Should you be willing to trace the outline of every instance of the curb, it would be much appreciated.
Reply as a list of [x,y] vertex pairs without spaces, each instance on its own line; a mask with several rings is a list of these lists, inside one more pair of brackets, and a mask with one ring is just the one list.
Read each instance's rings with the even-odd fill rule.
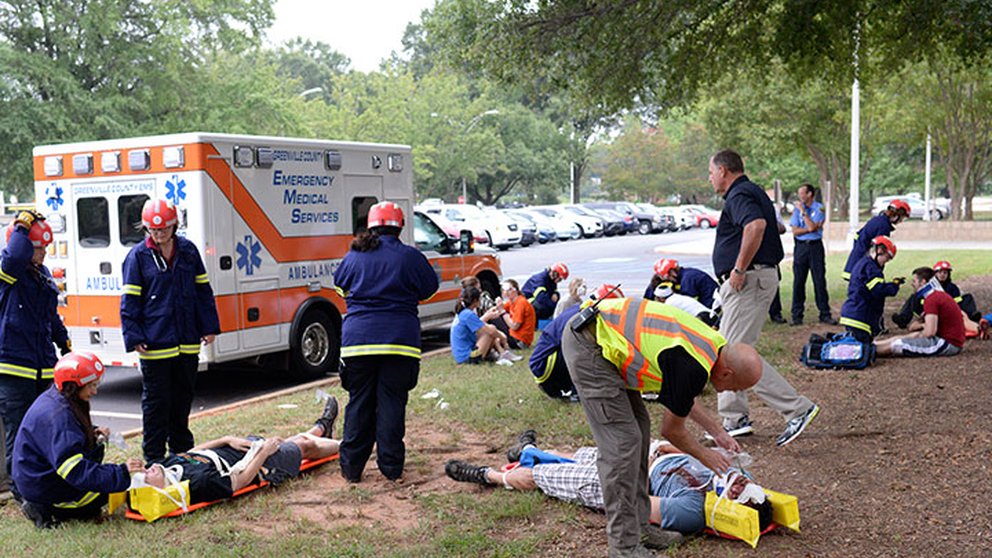
[[[324,386],[340,384],[340,379],[337,375],[280,390],[229,404],[211,408],[191,414],[189,419],[194,420],[198,418],[217,414],[278,398],[283,396]],[[422,354],[422,358],[429,358],[450,352],[450,347],[443,347]],[[123,432],[122,436],[126,439],[132,438],[143,433],[142,427]]]

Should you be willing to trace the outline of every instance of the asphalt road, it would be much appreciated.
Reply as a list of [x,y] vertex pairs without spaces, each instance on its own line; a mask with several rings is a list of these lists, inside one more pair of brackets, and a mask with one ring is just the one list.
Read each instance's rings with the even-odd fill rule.
[[[642,236],[638,234],[609,238],[574,240],[514,249],[499,253],[504,277],[516,279],[522,284],[530,275],[559,260],[569,265],[570,277],[583,277],[591,290],[603,283],[620,284],[623,291],[630,296],[641,296],[652,274],[652,266],[660,256],[656,249],[684,242],[705,241],[713,238],[713,231],[694,230]],[[200,373],[197,380],[197,393],[191,411],[198,412],[289,387],[298,382],[282,372],[246,366],[226,365]],[[95,423],[119,432],[141,427],[140,391],[141,379],[138,369],[111,367],[100,386],[98,395],[92,400],[92,413]],[[424,351],[447,346],[447,330],[424,332]],[[677,255],[681,264],[711,271],[710,256],[698,255]]]

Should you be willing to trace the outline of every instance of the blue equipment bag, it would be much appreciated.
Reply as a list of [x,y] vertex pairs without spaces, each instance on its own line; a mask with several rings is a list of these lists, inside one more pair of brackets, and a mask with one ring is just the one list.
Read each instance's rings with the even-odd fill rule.
[[807,367],[819,369],[863,369],[872,364],[876,358],[876,350],[874,344],[860,342],[847,332],[830,334],[823,336],[816,334],[811,335],[809,341],[803,348],[800,360]]

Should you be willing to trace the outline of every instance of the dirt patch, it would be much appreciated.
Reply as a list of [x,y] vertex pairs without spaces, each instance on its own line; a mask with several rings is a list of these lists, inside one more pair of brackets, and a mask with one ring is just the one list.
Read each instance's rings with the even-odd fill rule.
[[[757,551],[743,544],[703,536],[671,554],[681,556],[843,557],[898,556],[992,556],[992,507],[987,502],[992,483],[992,435],[987,428],[992,395],[992,342],[970,340],[964,353],[953,358],[914,360],[889,358],[864,371],[812,371],[796,365],[782,368],[799,391],[822,406],[821,414],[799,439],[782,449],[773,442],[784,426],[783,419],[752,395],[752,416],[758,431],[742,442],[755,459],[753,471],[761,485],[798,496],[802,515],[802,534],[779,531],[762,538]],[[346,526],[411,530],[422,513],[417,497],[427,494],[479,491],[484,489],[452,482],[443,475],[443,462],[454,457],[482,463],[498,463],[507,440],[492,440],[463,428],[452,438],[453,425],[411,421],[407,438],[410,466],[402,483],[387,482],[370,462],[363,484],[347,486],[334,464],[307,480],[286,487],[284,497],[295,516],[317,521],[331,530]],[[542,516],[510,527],[499,536],[512,538],[526,530],[537,529],[552,534],[538,554],[549,556],[605,556],[604,516],[580,509],[567,524],[555,524]],[[779,337],[795,356],[810,333],[828,328],[809,326],[765,331]],[[959,282],[963,292],[973,292],[981,309],[992,307],[992,276]],[[888,313],[897,311],[902,299],[890,301]],[[319,494],[323,505],[305,504]],[[713,409],[713,398],[704,401]]]

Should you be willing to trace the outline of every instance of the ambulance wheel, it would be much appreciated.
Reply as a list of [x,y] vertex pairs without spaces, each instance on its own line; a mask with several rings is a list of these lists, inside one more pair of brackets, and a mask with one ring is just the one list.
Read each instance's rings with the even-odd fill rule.
[[337,369],[340,350],[339,346],[340,338],[333,323],[326,313],[320,310],[312,309],[304,314],[291,345],[291,352],[292,372],[298,376],[309,379],[322,377]]

